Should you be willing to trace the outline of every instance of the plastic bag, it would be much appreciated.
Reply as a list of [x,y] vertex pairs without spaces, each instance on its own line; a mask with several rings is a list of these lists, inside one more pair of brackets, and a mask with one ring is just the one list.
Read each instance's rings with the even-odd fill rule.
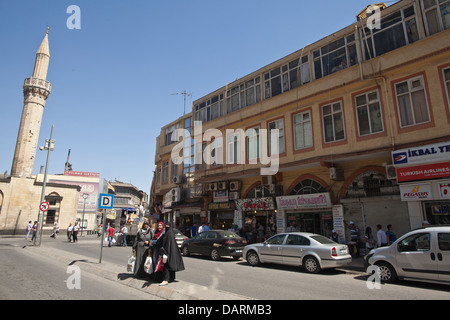
[[151,274],[153,271],[153,265],[152,258],[149,256],[148,256],[145,261],[144,264],[144,270],[147,274]]
[[127,272],[134,272],[135,263],[136,259],[135,256],[130,256],[128,259],[127,268]]
[[163,256],[159,256],[156,267],[155,268],[155,272],[159,272],[164,270]]

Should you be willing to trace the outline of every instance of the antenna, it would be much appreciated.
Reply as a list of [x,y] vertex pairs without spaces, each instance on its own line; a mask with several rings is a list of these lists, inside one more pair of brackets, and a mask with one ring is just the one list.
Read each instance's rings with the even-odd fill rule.
[[183,95],[184,97],[184,111],[183,115],[185,115],[186,105],[186,96],[192,97],[192,94],[191,93],[187,93],[186,90],[181,91],[183,92],[175,93],[170,94],[173,95]]

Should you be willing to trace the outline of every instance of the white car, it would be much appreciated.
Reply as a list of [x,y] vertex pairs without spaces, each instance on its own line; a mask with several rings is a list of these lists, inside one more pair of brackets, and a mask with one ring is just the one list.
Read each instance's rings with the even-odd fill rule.
[[369,266],[373,265],[378,267],[377,271],[381,281],[389,283],[394,282],[397,278],[445,284],[450,284],[450,226],[430,226],[411,231],[398,239],[392,245],[372,250],[364,258],[366,270]]
[[274,263],[298,266],[303,266],[306,271],[310,273],[318,273],[321,269],[341,267],[350,264],[352,260],[347,245],[338,244],[327,238],[321,235],[309,233],[295,232],[290,233],[283,233],[275,235],[262,243],[258,243],[245,246],[243,252],[243,256],[251,266],[255,266],[261,263]]

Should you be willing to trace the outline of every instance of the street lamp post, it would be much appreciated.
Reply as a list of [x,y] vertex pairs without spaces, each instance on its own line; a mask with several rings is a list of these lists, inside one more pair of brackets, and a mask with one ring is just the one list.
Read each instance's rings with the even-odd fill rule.
[[83,236],[84,222],[85,212],[85,208],[86,200],[89,196],[89,194],[85,193],[84,192],[82,196],[84,200],[83,213],[82,219],[81,232],[81,236]]
[[[40,150],[47,150],[47,156],[44,175],[42,191],[41,192],[41,196],[40,203],[44,202],[45,196],[45,191],[47,179],[48,165],[49,164],[50,152],[54,150],[55,141],[52,138],[54,125],[53,127],[53,124],[51,128],[50,139],[46,139],[46,142],[44,147],[40,147]],[[40,247],[41,243],[43,228],[43,220],[44,212],[40,210],[39,209],[38,222],[38,230],[39,240],[38,245],[36,241],[38,237],[37,235],[34,239],[34,243],[32,244],[36,245],[36,244]]]

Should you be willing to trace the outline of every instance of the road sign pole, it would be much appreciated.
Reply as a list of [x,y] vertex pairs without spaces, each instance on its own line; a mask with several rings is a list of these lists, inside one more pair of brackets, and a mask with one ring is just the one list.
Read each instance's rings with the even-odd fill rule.
[[104,237],[105,232],[106,216],[106,209],[103,209],[102,229],[100,245],[100,252],[99,263],[103,262],[102,261],[102,253]]

